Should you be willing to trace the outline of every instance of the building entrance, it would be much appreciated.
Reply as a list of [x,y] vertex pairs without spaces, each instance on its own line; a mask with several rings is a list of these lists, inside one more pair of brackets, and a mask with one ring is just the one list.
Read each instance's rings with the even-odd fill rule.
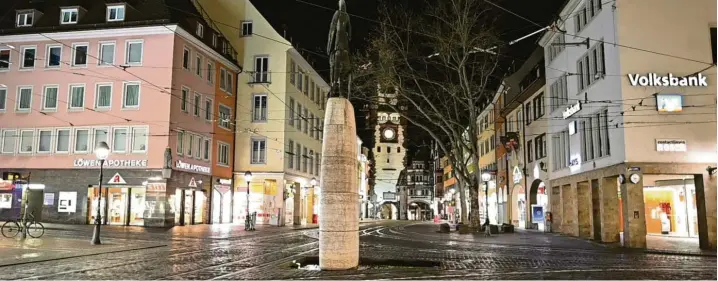
[[100,213],[102,217],[102,223],[112,225],[123,225],[127,226],[131,225],[140,226],[144,226],[144,221],[146,206],[146,191],[144,187],[117,187],[103,188],[101,197],[99,188],[92,187],[88,189],[88,205],[87,224],[94,224],[98,204],[100,204]]
[[175,216],[175,224],[181,225],[190,224],[199,224],[203,223],[204,211],[205,197],[203,192],[199,190],[185,189],[177,189],[174,202]]

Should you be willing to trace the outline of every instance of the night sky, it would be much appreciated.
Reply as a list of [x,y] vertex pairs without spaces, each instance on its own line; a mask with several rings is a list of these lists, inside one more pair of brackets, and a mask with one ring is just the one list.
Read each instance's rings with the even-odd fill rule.
[[[328,59],[326,55],[326,41],[330,22],[333,15],[338,6],[338,0],[250,0],[280,34],[284,34],[314,67],[327,81],[329,73],[328,68]],[[413,3],[408,7],[416,7],[425,0],[347,0],[347,10],[351,17],[353,37],[350,47],[355,51],[363,49],[367,42],[369,33],[376,25],[378,3],[382,1],[401,1],[405,3]],[[565,0],[492,0],[492,2],[542,25],[546,25],[556,17]],[[499,17],[498,26],[505,41],[512,41],[539,29],[536,25],[509,13],[496,8],[496,12]],[[539,34],[511,46],[507,54],[515,62],[515,66],[519,67],[524,59],[538,46],[537,42],[541,35]],[[357,109],[357,127],[359,136],[371,147],[371,130],[364,129],[364,118],[359,106],[355,105]],[[414,137],[413,142],[422,143],[429,140]],[[508,62],[502,68],[506,69],[512,63]]]

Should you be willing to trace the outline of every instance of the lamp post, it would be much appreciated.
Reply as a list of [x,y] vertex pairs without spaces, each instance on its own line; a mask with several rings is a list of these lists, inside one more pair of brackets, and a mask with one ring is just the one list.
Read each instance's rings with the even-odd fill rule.
[[108,158],[110,150],[108,144],[102,140],[95,149],[95,153],[96,157],[100,160],[100,170],[99,181],[98,196],[97,211],[95,221],[95,225],[92,239],[91,243],[94,245],[100,245],[101,243],[100,239],[101,217],[101,205],[103,174],[103,168],[105,160]]
[[254,230],[251,226],[251,217],[249,212],[250,196],[250,183],[252,179],[252,173],[249,171],[247,171],[244,176],[247,183],[247,191],[246,196],[247,202],[246,211],[245,226],[245,230]]
[[491,176],[489,173],[485,172],[484,172],[481,177],[484,182],[485,186],[485,192],[486,200],[485,198],[486,216],[486,220],[485,222],[487,228],[489,224],[489,219],[488,200],[488,182],[491,178]]

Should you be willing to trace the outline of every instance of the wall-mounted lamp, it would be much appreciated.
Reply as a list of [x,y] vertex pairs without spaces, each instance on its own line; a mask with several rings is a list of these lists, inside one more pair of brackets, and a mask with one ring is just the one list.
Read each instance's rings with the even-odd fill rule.
[[547,170],[545,166],[545,163],[544,162],[540,162],[539,165],[541,170],[545,172],[547,172]]
[[716,169],[718,169],[718,167],[713,167],[709,166],[706,168],[706,172],[707,171],[709,175],[714,175],[716,173]]

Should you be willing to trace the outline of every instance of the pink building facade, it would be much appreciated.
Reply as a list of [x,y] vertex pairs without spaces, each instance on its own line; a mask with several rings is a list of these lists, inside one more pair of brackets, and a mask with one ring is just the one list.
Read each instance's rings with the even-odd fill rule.
[[[165,226],[204,223],[208,221],[211,200],[203,195],[210,193],[212,164],[218,157],[212,154],[213,123],[207,120],[204,104],[215,97],[215,83],[219,83],[219,77],[215,77],[212,65],[222,64],[239,73],[240,68],[231,54],[234,50],[220,48],[221,37],[200,18],[187,18],[175,24],[143,25],[128,27],[111,26],[93,30],[82,29],[80,24],[73,30],[37,33],[30,26],[26,32],[16,22],[16,32],[0,33],[0,172],[20,174],[33,184],[44,185],[43,202],[28,202],[31,210],[39,210],[43,221],[80,224],[93,223],[98,203],[104,224],[150,226]],[[0,220],[14,218],[20,215],[22,190],[13,187],[10,181],[0,185]],[[75,19],[76,24],[93,13],[107,12],[106,22],[110,24],[111,12],[116,19],[119,12],[113,5],[101,3],[88,8]],[[100,164],[93,152],[102,140],[110,146],[110,155],[104,164],[101,193],[98,184]],[[39,28],[44,18],[53,15],[34,12],[34,23]],[[122,19],[135,11],[127,4],[122,4]],[[28,9],[15,12],[19,23],[22,15]],[[171,168],[172,173],[163,172],[163,168]]]

